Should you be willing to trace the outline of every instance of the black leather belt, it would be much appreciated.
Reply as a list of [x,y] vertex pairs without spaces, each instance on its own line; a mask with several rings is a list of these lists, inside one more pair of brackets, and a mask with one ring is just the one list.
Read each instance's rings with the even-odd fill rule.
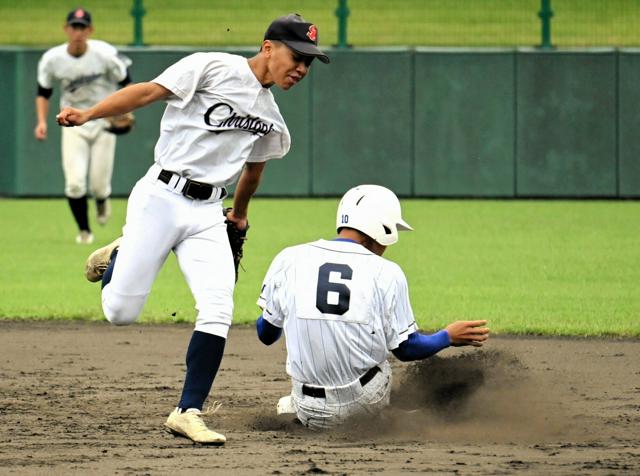
[[[325,388],[321,387],[309,386],[303,383],[302,388],[302,393],[305,395],[316,398],[326,398]],[[359,380],[363,387],[372,380],[375,375],[379,372],[381,372],[381,370],[377,365],[367,371]]]
[[[181,191],[184,196],[192,199],[201,200],[206,200],[212,197],[214,190],[219,193],[220,196],[215,198],[224,199],[227,195],[226,189],[223,187],[215,187],[212,185],[200,182],[194,181],[190,179],[185,179],[186,181],[184,186]],[[158,179],[168,185],[173,175],[179,175],[164,169],[159,174]]]

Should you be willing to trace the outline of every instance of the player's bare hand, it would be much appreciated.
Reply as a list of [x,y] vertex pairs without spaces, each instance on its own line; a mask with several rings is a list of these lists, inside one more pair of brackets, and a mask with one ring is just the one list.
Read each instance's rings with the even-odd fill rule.
[[81,125],[85,123],[90,119],[87,111],[73,108],[63,108],[60,112],[56,117],[57,123],[61,126],[70,127],[77,126]]
[[34,131],[35,138],[38,140],[42,141],[46,139],[47,137],[47,124],[45,123],[38,123]]
[[457,321],[448,325],[445,329],[449,335],[451,344],[453,346],[461,346],[470,345],[478,347],[482,346],[484,341],[488,340],[489,334],[489,328],[485,327],[488,321],[485,320],[477,320],[473,321]]
[[243,230],[247,229],[248,225],[248,220],[246,216],[244,217],[239,217],[234,214],[234,210],[232,208],[227,214],[226,216],[227,220],[228,220],[234,223],[239,230]]

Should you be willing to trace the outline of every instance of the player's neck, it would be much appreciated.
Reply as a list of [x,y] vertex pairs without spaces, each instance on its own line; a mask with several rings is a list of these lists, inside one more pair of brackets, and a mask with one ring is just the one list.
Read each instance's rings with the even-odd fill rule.
[[259,54],[247,60],[250,68],[257,79],[263,87],[267,88],[271,87],[274,83],[269,74],[266,63],[262,57]]
[[70,43],[72,42],[68,43],[67,50],[70,55],[75,57],[79,57],[83,55],[87,50],[87,42],[77,43]]
[[349,228],[342,228],[338,234],[338,238],[347,239],[355,242],[363,246],[370,251],[379,256],[382,256],[387,247],[381,245],[371,238],[365,234],[357,230]]

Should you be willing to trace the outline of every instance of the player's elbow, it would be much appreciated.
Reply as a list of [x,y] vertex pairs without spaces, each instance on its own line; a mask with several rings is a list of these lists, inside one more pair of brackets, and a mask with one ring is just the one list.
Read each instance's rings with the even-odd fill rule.
[[277,339],[269,338],[264,335],[258,334],[258,337],[259,339],[263,344],[268,346],[271,345],[276,342]]
[[270,345],[276,342],[280,337],[282,333],[282,329],[270,323],[260,316],[256,323],[256,328],[258,337],[261,342],[266,345]]
[[399,360],[403,362],[407,362],[415,360],[412,356],[407,353],[403,347],[399,347],[397,348],[392,350],[393,355]]

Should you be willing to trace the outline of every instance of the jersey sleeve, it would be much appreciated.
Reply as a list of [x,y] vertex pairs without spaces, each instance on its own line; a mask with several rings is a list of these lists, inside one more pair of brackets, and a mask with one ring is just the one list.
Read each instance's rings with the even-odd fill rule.
[[396,265],[391,263],[390,269],[387,273],[390,280],[386,285],[387,291],[384,296],[385,319],[384,326],[388,350],[392,350],[396,348],[407,339],[409,335],[417,330],[415,319],[410,302],[407,281],[403,271]]
[[118,50],[112,45],[106,42],[99,40],[91,40],[90,45],[97,50],[103,59],[107,78],[109,82],[115,83],[119,83],[127,77],[127,69],[131,64],[131,59],[119,54]]
[[110,60],[107,67],[108,75],[111,81],[115,83],[119,83],[127,77],[128,73],[128,69],[131,64],[131,60],[127,57],[120,55],[116,53],[116,55],[110,57]]
[[50,52],[46,52],[41,58],[38,63],[37,74],[37,81],[39,86],[45,89],[53,89],[53,83],[54,79],[53,75],[52,66],[53,66],[52,59]]
[[286,270],[288,267],[288,251],[284,250],[274,258],[265,276],[262,286],[260,295],[257,301],[258,306],[263,310],[263,318],[275,326],[283,328],[285,318],[281,304],[283,300],[286,286]]
[[290,149],[291,141],[289,132],[285,125],[283,132],[277,132],[273,131],[259,139],[254,144],[251,152],[247,160],[249,162],[264,162],[271,159],[278,159],[284,157]]
[[224,62],[211,54],[203,53],[195,53],[182,59],[170,66],[162,73],[152,81],[170,90],[175,95],[167,99],[167,103],[180,108],[184,108],[191,100],[196,92],[203,87],[214,87],[224,73]]

